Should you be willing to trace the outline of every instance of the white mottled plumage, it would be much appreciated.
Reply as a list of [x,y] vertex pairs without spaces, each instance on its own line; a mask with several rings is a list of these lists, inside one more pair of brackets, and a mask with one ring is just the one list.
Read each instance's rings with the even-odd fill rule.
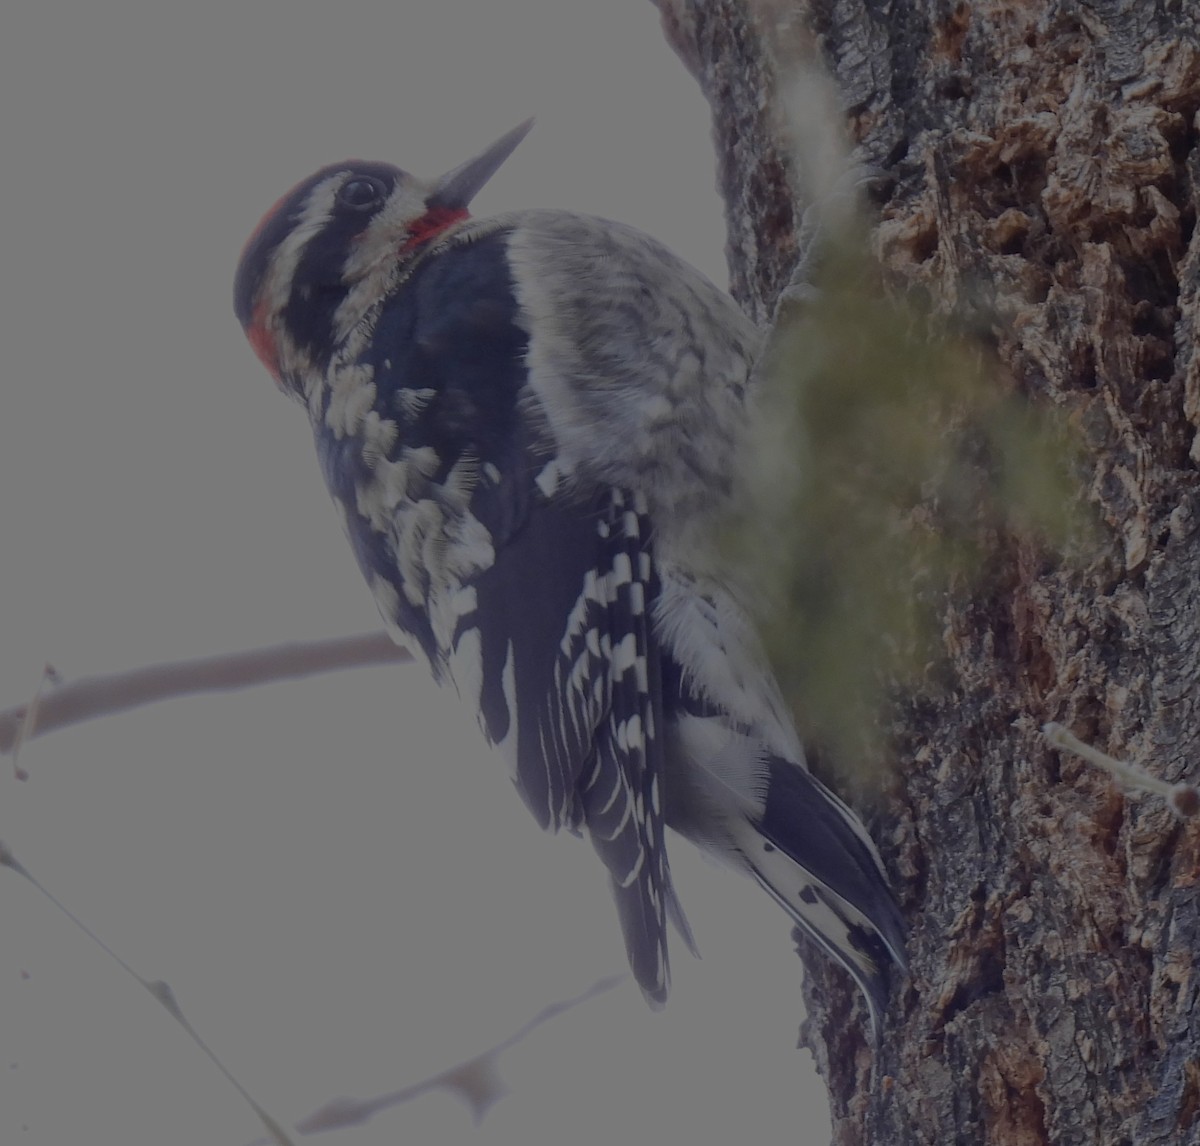
[[660,534],[687,523],[725,490],[734,471],[737,437],[744,424],[746,391],[761,336],[732,299],[658,241],[618,222],[561,211],[533,210],[486,221],[486,227],[513,221],[508,244],[522,324],[528,332],[529,399],[554,441],[557,468],[582,479],[628,486],[633,480],[645,495]]

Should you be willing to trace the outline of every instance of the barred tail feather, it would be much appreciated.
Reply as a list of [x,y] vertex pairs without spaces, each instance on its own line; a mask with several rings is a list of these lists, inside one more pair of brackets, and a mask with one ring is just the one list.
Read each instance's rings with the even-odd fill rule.
[[774,757],[769,760],[769,781],[763,815],[756,821],[747,821],[738,843],[754,878],[788,913],[799,927],[848,970],[868,999],[874,1029],[878,1032],[880,1015],[886,1007],[888,991],[887,963],[905,969],[905,926],[874,847],[855,815],[817,780],[799,766]]

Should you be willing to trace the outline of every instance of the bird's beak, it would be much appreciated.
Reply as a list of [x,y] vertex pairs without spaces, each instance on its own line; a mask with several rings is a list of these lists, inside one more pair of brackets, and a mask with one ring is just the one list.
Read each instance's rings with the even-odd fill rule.
[[439,207],[454,210],[465,210],[473,198],[511,154],[533,127],[535,121],[531,118],[505,134],[482,153],[448,172],[437,181],[434,191],[427,200],[427,205],[432,208]]

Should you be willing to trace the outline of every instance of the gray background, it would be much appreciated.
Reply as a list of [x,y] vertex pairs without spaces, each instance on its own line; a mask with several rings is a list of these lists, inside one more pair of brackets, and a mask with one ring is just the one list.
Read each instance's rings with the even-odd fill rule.
[[[351,156],[387,159],[428,175],[452,166],[531,113],[539,125],[476,203],[478,214],[531,205],[558,205],[621,218],[658,235],[723,284],[722,227],[703,100],[663,41],[647,0],[438,2],[425,5],[15,5],[6,9],[0,52],[3,405],[0,409],[0,706],[28,697],[46,660],[70,677],[172,658],[369,629],[378,622],[321,486],[303,413],[280,397],[244,343],[230,310],[231,279],[241,244],[265,208],[312,168]],[[146,977],[168,979],[190,1018],[267,1107],[290,1122],[337,1093],[370,1094],[422,1078],[499,1040],[545,1005],[625,967],[618,929],[599,864],[580,841],[542,836],[466,719],[413,668],[400,666],[163,705],[54,735],[25,749],[26,785],[0,775],[0,839]],[[327,1142],[451,1142],[828,1141],[823,1097],[796,1045],[800,974],[783,916],[763,895],[674,842],[674,867],[705,959],[696,963],[676,943],[674,996],[664,1013],[650,1014],[631,983],[540,1030],[502,1063],[512,1090],[475,1136],[468,1113],[447,1096],[429,1097]],[[243,1143],[260,1132],[243,1103],[153,1002],[19,879],[0,874],[0,1144]]]

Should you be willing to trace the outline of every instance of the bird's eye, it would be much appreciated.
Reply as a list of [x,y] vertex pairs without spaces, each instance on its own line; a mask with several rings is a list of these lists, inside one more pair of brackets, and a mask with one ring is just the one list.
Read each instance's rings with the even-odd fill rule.
[[386,196],[386,189],[380,179],[366,176],[359,176],[348,179],[337,191],[337,200],[339,204],[351,210],[360,212],[370,210],[378,206]]

